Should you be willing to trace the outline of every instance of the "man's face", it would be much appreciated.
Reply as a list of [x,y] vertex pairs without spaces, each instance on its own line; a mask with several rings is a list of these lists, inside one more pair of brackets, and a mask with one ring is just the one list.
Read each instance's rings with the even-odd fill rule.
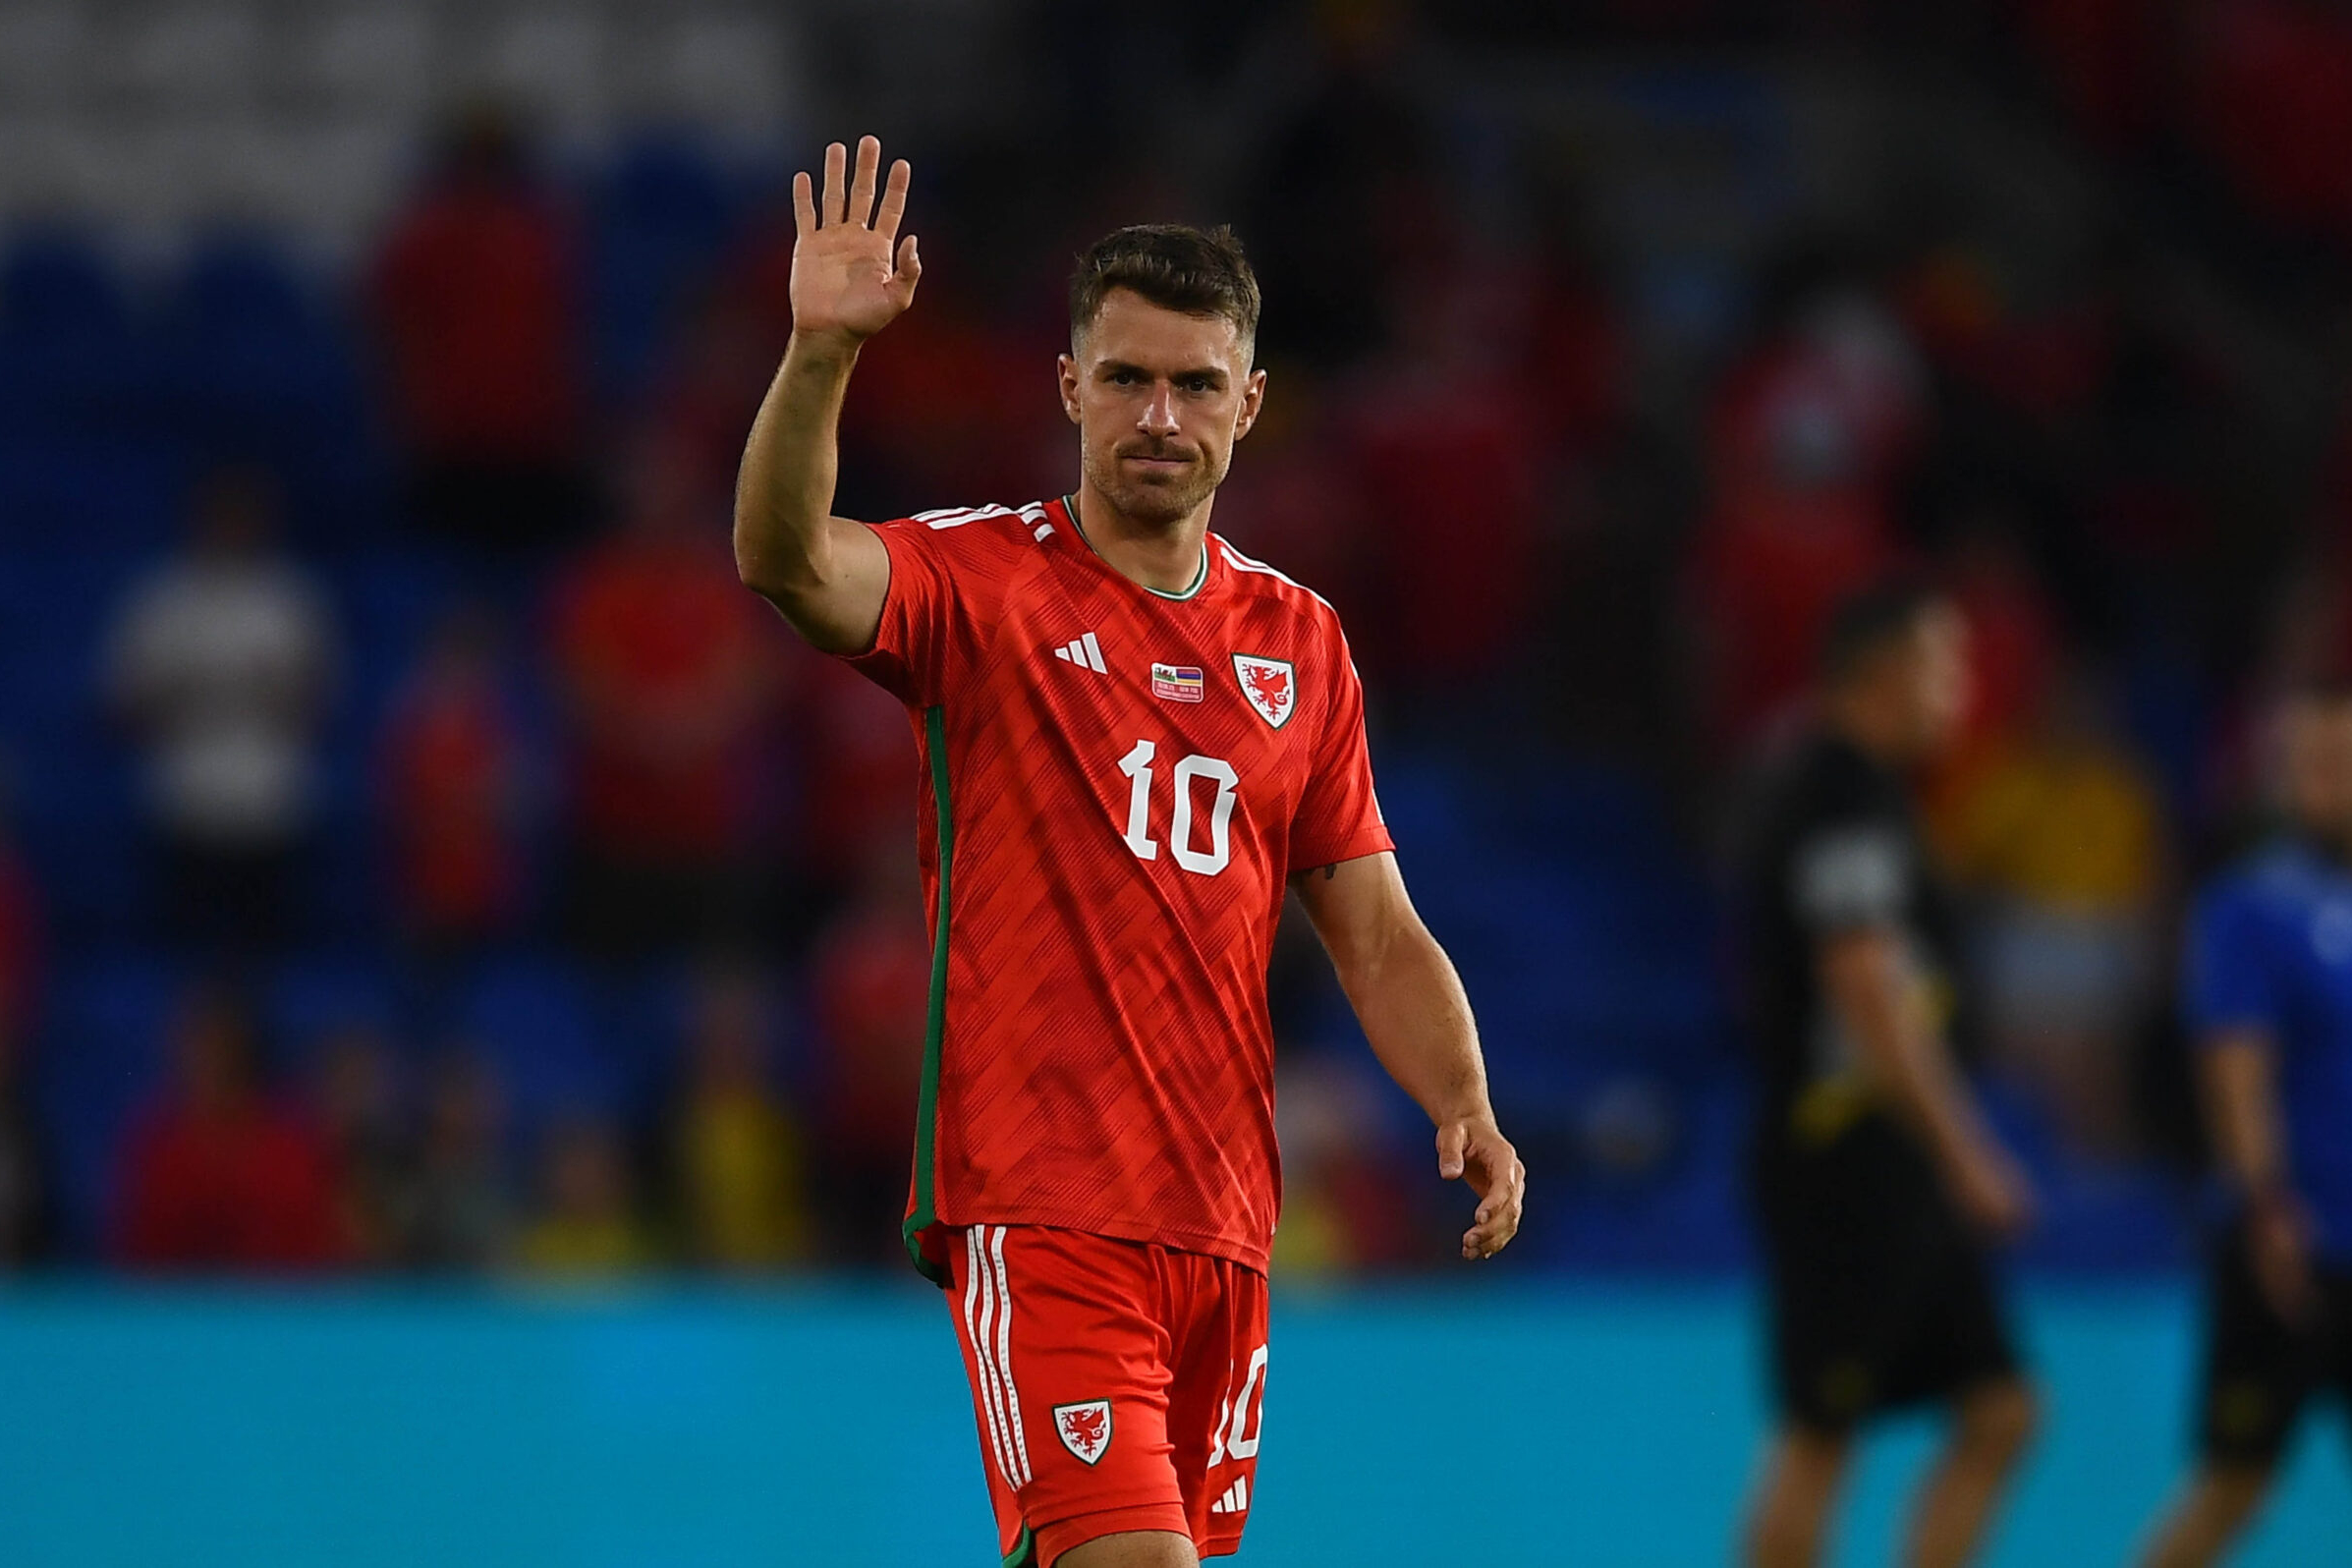
[[1967,715],[1972,690],[1966,622],[1955,607],[1936,603],[1920,613],[1910,633],[1889,646],[1881,677],[1893,685],[1902,709],[1907,745],[1915,757],[1923,761],[1943,753],[1957,738]]
[[1107,295],[1093,321],[1059,362],[1064,410],[1081,430],[1082,469],[1089,484],[1129,520],[1167,527],[1187,518],[1210,496],[1228,472],[1232,447],[1253,424],[1262,399],[1264,372],[1252,370],[1234,323],[1220,316],[1195,316],[1157,307],[1122,288]]
[[2336,841],[2352,838],[2352,700],[2337,698],[2305,698],[2291,703],[2284,716],[2283,733],[2285,779],[2289,810],[2307,828]]

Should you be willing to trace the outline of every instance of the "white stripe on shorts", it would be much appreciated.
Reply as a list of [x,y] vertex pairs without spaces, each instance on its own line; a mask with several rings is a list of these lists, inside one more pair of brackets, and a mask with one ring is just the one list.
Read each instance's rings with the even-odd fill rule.
[[979,1379],[978,1391],[997,1465],[1008,1485],[1017,1489],[1019,1484],[1006,1436],[1000,1400],[986,1345],[994,1293],[991,1273],[979,1230],[967,1229],[967,1286],[965,1302],[965,1326],[974,1351]]
[[[1016,1383],[1011,1372],[1010,1346],[1010,1321],[1012,1310],[1008,1276],[1004,1260],[1005,1227],[997,1226],[991,1248],[994,1276],[1001,1299],[1001,1309],[998,1323],[998,1367],[1009,1402],[1009,1420],[1018,1463],[1025,1481],[1030,1477],[1031,1469]],[[1087,637],[1091,644],[1092,639],[1091,632]]]

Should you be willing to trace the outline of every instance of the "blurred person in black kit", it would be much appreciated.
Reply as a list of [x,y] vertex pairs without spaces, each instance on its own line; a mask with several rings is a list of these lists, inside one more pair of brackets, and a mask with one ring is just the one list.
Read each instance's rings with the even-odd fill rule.
[[1995,1298],[1986,1248],[2029,1222],[2034,1198],[2020,1169],[1988,1128],[1955,1058],[1969,1019],[1954,914],[1928,862],[1905,777],[1954,736],[1968,701],[1966,628],[1955,607],[1925,585],[1898,581],[1865,589],[1840,606],[1827,629],[1818,722],[1770,770],[1748,816],[1741,892],[1755,1036],[1764,1079],[1755,1179],[1769,1284],[1777,1422],[1746,1527],[1745,1560],[1762,1568],[1817,1563],[1860,1425],[1885,1410],[1931,1402],[1952,1413],[1951,1434],[1913,1507],[1902,1561],[1917,1568],[1948,1568],[1970,1561],[2035,1426],[2035,1404]]

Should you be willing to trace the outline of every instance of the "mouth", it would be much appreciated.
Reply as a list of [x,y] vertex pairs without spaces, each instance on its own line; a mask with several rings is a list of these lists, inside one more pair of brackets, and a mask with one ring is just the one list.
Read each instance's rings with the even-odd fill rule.
[[1147,474],[1158,474],[1171,475],[1179,473],[1191,467],[1195,460],[1189,457],[1144,454],[1122,454],[1121,461]]

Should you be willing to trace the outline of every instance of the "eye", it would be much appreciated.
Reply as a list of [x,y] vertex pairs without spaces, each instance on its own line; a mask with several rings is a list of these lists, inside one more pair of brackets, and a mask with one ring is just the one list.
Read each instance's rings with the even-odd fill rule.
[[1205,394],[1213,390],[1210,378],[1203,374],[1185,378],[1184,386],[1187,391],[1196,394]]
[[1135,371],[1125,369],[1112,370],[1109,378],[1112,384],[1123,387],[1135,385],[1139,379]]

